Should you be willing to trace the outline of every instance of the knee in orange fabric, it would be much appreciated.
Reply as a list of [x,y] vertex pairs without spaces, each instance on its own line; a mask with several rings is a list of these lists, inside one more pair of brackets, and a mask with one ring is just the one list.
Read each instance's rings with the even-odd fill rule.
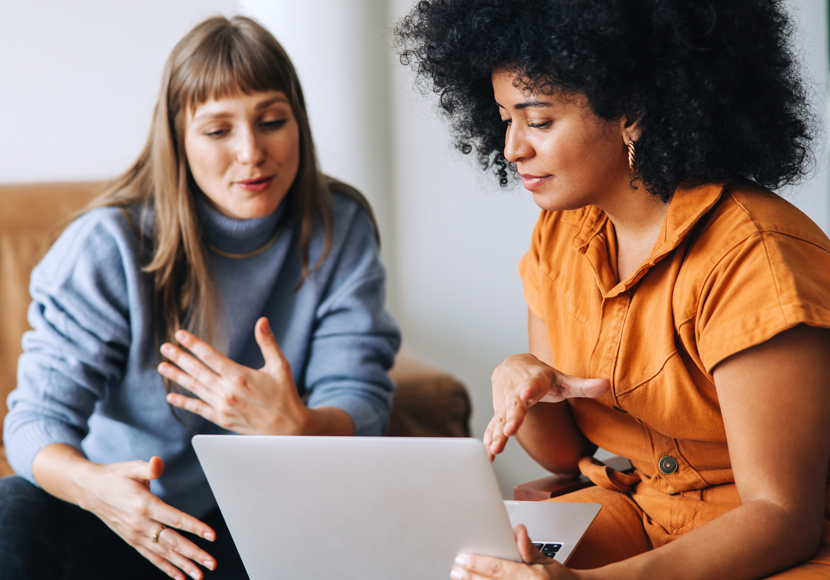
[[595,568],[631,557],[651,549],[651,545],[643,525],[643,514],[636,504],[625,494],[596,487],[590,487],[549,500],[567,502],[595,503],[600,504],[602,508],[586,533],[578,547],[568,562],[568,567],[579,569]]

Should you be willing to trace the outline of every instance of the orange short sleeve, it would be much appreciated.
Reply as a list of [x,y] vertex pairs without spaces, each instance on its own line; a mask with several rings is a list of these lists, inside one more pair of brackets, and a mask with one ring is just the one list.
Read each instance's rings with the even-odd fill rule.
[[830,252],[826,246],[821,246],[790,235],[766,231],[753,234],[734,247],[714,266],[701,291],[698,308],[697,331],[700,358],[709,374],[719,362],[732,355],[763,342],[783,331],[802,323],[813,326],[830,327]]

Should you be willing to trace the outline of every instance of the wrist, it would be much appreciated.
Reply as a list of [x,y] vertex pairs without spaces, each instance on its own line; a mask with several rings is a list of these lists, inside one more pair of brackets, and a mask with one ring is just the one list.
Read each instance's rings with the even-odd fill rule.
[[325,407],[311,408],[305,407],[305,414],[304,412],[299,435],[308,435],[348,436],[354,434],[354,425],[350,415],[341,409],[334,407]]
[[94,471],[97,465],[88,460],[79,449],[66,444],[52,444],[42,449],[35,457],[32,464],[32,471],[35,481],[48,493],[63,500],[74,504],[86,509],[87,490],[90,483],[95,481],[96,477]]
[[72,488],[71,495],[72,502],[86,510],[90,511],[90,493],[95,483],[101,479],[100,469],[100,465],[85,459],[81,461],[73,461],[68,468],[67,477],[71,483]]
[[320,419],[315,412],[315,410],[303,405],[302,405],[296,414],[297,418],[296,430],[295,435],[316,435],[319,428]]

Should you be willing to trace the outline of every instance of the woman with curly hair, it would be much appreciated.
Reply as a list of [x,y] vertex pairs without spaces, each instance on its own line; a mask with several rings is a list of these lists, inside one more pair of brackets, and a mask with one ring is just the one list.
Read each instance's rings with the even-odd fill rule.
[[[566,568],[538,553],[522,527],[515,532],[524,564],[462,553],[451,578],[765,578],[830,577],[830,240],[812,221],[770,189],[798,181],[809,169],[815,126],[791,45],[793,26],[779,0],[683,0],[437,0],[420,2],[396,29],[403,58],[440,97],[440,106],[452,120],[459,148],[494,170],[503,186],[517,176],[542,210],[530,246],[519,267],[528,308],[529,353],[508,357],[493,373],[494,416],[483,438],[492,457],[501,452],[511,435],[550,472],[571,476],[582,472],[597,485],[560,499],[603,504],[598,517]],[[633,473],[615,472],[592,457],[598,446],[632,459]]]

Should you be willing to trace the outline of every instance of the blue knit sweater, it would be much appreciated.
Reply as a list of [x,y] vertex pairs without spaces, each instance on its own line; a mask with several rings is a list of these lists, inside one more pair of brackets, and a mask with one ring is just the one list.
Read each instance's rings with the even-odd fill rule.
[[[155,367],[160,362],[153,318],[153,281],[143,272],[139,238],[120,209],[104,208],[91,211],[71,224],[31,275],[29,320],[34,330],[23,336],[24,353],[19,360],[17,389],[9,395],[4,437],[10,464],[18,474],[32,481],[31,464],[36,454],[48,444],[63,443],[80,448],[91,461],[105,464],[160,456],[166,465],[163,477],[151,483],[151,490],[166,502],[199,518],[216,505],[189,441],[195,433],[225,433],[223,429],[187,411],[175,410],[184,421],[177,421],[166,402],[162,380]],[[224,352],[234,361],[258,369],[264,363],[253,333],[256,319],[266,316],[290,365],[298,388],[310,407],[331,406],[345,410],[353,419],[357,435],[381,435],[385,429],[393,387],[386,373],[400,344],[399,330],[384,308],[384,272],[370,220],[353,200],[333,192],[334,242],[328,258],[295,293],[301,270],[297,225],[284,218],[282,205],[271,217],[237,221],[220,214],[199,194],[197,204],[206,246],[239,255],[263,247],[280,231],[278,239],[263,252],[248,258],[230,258],[208,249],[207,265],[222,305],[220,316],[225,322]],[[318,227],[311,243],[310,264],[316,263],[323,249],[323,228]]]

